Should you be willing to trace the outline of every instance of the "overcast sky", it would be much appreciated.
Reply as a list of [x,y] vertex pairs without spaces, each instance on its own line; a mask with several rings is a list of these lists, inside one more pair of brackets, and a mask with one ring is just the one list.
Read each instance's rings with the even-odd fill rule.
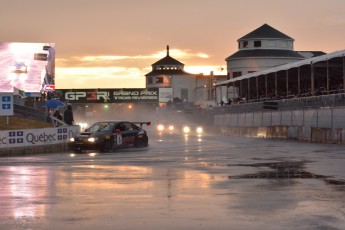
[[295,39],[294,50],[308,50],[330,52],[345,49],[345,0],[250,0],[244,1],[222,0],[66,0],[0,0],[0,42],[33,42],[56,43],[56,76],[57,88],[92,88],[101,86],[101,88],[120,87],[143,87],[144,75],[151,71],[151,64],[165,56],[166,45],[170,45],[171,56],[184,63],[186,71],[198,73],[203,72],[207,74],[211,71],[219,72],[223,66],[226,75],[226,58],[237,51],[237,39],[256,29],[266,23],[278,30]]

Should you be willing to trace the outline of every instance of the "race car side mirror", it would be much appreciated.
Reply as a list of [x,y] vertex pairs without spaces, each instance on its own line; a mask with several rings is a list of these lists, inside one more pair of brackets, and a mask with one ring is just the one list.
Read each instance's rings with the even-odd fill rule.
[[120,133],[122,131],[119,129],[115,129],[114,133],[115,132],[116,133]]

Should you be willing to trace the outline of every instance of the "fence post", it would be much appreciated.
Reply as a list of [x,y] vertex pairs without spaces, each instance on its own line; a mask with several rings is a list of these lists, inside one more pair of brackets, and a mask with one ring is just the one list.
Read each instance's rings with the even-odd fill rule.
[[302,127],[305,127],[305,109],[303,106],[302,111],[303,111],[302,116]]
[[333,116],[334,116],[333,109],[335,108],[331,107],[331,130],[333,131],[334,126],[333,121],[334,123],[334,119]]

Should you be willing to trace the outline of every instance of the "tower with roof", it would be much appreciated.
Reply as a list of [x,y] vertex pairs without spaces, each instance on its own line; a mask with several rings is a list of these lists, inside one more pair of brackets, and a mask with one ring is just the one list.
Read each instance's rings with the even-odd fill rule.
[[[194,102],[196,97],[195,93],[196,83],[196,75],[188,73],[184,71],[184,64],[170,56],[170,49],[168,45],[166,51],[166,56],[158,61],[151,65],[153,70],[144,76],[146,76],[146,88],[160,88],[160,94],[164,94],[167,96],[165,101],[161,99],[161,102],[166,102],[171,99],[175,99],[189,102]],[[164,98],[164,96],[160,95],[160,99]]]
[[266,24],[265,24],[237,40],[238,44],[238,51],[226,58],[227,66],[227,70],[229,78],[235,78],[245,74],[254,72],[297,61],[305,59],[306,58],[294,50],[294,39]]

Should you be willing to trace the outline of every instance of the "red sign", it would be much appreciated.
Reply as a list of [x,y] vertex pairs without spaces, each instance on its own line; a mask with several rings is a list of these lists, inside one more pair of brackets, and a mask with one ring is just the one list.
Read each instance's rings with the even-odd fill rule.
[[55,85],[45,85],[43,89],[45,91],[55,91]]

